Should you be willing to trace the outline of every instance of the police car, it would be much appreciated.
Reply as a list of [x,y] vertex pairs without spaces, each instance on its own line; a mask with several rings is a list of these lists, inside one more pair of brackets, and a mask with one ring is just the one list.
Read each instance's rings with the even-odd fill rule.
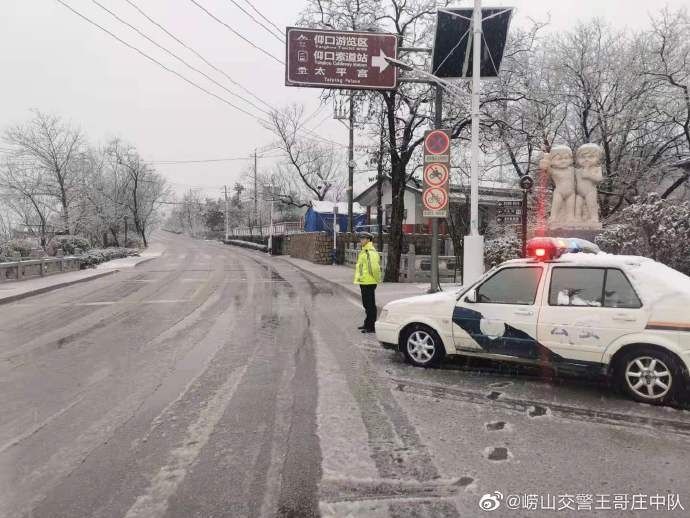
[[680,394],[686,384],[690,367],[690,277],[648,258],[605,254],[576,240],[536,238],[528,242],[528,257],[505,262],[489,271],[473,285],[456,290],[398,300],[385,305],[376,324],[376,336],[383,346],[399,349],[413,365],[424,367],[436,365],[447,355],[464,355],[549,366],[556,370],[574,373],[599,373],[611,377],[620,388],[635,400],[659,405]]

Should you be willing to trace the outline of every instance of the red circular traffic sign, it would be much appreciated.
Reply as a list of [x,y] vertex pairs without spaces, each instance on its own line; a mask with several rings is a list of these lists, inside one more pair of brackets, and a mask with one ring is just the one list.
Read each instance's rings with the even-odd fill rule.
[[429,187],[437,187],[443,185],[448,181],[449,173],[447,166],[440,163],[433,163],[427,165],[424,170],[424,180]]
[[424,191],[423,196],[423,202],[426,209],[436,211],[445,209],[448,203],[448,194],[444,189],[437,187],[431,187]]
[[434,130],[427,135],[425,139],[425,148],[429,154],[438,155],[445,154],[448,150],[450,143],[449,137],[445,131],[439,130]]

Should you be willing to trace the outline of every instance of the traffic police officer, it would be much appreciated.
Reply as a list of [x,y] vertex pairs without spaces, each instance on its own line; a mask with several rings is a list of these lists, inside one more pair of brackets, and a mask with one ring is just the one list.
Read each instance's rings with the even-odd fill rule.
[[359,233],[361,248],[358,258],[355,272],[354,283],[359,285],[361,290],[362,303],[365,310],[366,316],[364,324],[358,328],[364,333],[371,333],[375,332],[375,324],[377,313],[375,298],[375,292],[377,285],[381,279],[380,257],[373,244],[373,236],[369,233]]

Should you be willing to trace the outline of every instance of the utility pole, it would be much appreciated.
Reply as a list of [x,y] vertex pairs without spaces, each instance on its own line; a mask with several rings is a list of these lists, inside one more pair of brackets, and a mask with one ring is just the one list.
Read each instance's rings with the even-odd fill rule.
[[349,138],[348,161],[348,185],[347,189],[348,195],[348,232],[350,233],[354,231],[353,220],[353,191],[354,169],[354,130],[355,114],[354,95],[351,91],[349,99]]
[[353,191],[354,169],[355,164],[354,159],[354,124],[355,120],[354,107],[354,95],[350,93],[348,101],[349,107],[347,116],[345,113],[344,103],[336,97],[334,104],[334,118],[345,125],[343,121],[346,117],[349,121],[348,126],[349,141],[348,150],[348,184],[347,189],[348,217],[347,230],[350,234],[353,230]]
[[384,105],[382,102],[382,110],[380,120],[380,135],[379,150],[377,168],[377,243],[379,252],[383,253],[383,219],[382,196],[383,170],[384,139],[385,121]]
[[[257,173],[258,169],[257,168],[257,151],[255,147],[254,156],[254,214],[254,224],[256,227],[258,220],[258,194]],[[259,230],[259,234],[261,234],[261,230]]]
[[[431,268],[431,277],[429,293],[434,293],[440,290],[439,275],[439,218],[436,217],[432,218]],[[434,125],[436,129],[442,129],[442,116],[443,86],[437,83],[435,87]]]
[[272,186],[269,186],[270,200],[270,217],[269,230],[268,247],[268,251],[269,255],[273,255],[273,230],[274,208],[274,200],[275,200]]
[[224,186],[225,202],[225,240],[227,241],[229,237],[229,202],[227,189],[227,185]]
[[472,49],[473,53],[472,84],[472,103],[471,112],[472,120],[470,198],[470,234],[464,237],[463,264],[463,285],[467,286],[477,280],[484,272],[483,258],[484,254],[484,239],[479,233],[479,213],[478,209],[479,187],[479,144],[481,69],[482,21],[481,0],[474,0]]

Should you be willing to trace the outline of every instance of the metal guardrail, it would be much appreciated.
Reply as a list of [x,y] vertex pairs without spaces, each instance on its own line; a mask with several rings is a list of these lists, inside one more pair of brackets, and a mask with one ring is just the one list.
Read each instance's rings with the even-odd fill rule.
[[81,261],[78,257],[70,256],[59,258],[32,258],[0,263],[0,282],[11,281],[20,281],[28,278],[39,277],[60,273],[79,270],[81,265]]

